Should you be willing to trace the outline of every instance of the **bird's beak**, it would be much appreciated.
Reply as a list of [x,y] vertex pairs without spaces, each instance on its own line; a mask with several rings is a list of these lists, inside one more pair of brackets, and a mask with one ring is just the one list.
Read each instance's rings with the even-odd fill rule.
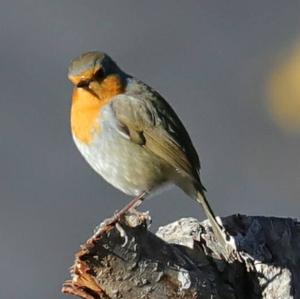
[[100,99],[99,95],[101,86],[101,82],[98,82],[93,80],[91,81],[82,81],[78,82],[75,86],[76,88],[80,88],[83,89],[91,94],[95,97],[99,99]]

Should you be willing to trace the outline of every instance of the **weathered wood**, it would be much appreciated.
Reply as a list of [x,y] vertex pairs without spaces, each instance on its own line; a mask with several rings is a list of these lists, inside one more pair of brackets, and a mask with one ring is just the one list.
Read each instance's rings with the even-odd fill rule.
[[108,226],[103,225],[96,235],[82,246],[75,259],[75,263],[72,269],[72,280],[65,283],[62,292],[88,299],[117,298],[131,299],[136,298],[163,299],[168,298],[231,299],[235,298],[252,299],[260,298],[267,299],[277,299],[300,298],[300,223],[290,219],[267,217],[253,217],[234,215],[223,219],[223,223],[229,232],[235,237],[242,262],[236,261],[232,263],[228,263],[221,258],[209,223],[205,221],[201,223],[192,218],[185,218],[160,228],[155,235],[148,230],[146,221],[141,218],[131,216],[116,225]]

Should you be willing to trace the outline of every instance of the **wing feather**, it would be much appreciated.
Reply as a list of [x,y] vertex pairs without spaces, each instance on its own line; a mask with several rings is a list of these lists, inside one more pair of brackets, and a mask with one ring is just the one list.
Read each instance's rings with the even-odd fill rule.
[[180,172],[183,172],[199,180],[199,176],[200,162],[196,151],[187,132],[177,115],[167,102],[157,93],[148,87],[143,86],[147,89],[147,93],[140,93],[136,95],[127,95],[125,94],[115,97],[111,104],[115,116],[123,133],[126,132],[131,140],[149,150],[170,164]]

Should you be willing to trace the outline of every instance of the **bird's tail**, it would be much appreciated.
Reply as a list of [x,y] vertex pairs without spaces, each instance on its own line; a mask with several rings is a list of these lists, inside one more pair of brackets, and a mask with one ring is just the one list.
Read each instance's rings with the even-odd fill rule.
[[234,239],[225,229],[222,224],[221,219],[218,220],[208,202],[203,190],[199,189],[197,189],[196,198],[197,202],[199,202],[202,206],[209,220],[216,239],[221,246],[221,255],[223,255],[227,260],[231,260],[231,259],[233,252],[237,250],[236,244]]
[[196,201],[200,203],[202,206],[206,215],[210,222],[213,228],[217,229],[218,230],[223,230],[223,228],[219,222],[218,222],[214,212],[209,204],[204,192],[205,191],[201,189],[197,191],[196,196]]
[[203,190],[199,191],[197,191],[196,196],[196,201],[201,204],[208,218],[210,218],[209,215],[215,218],[215,215],[210,205],[209,204],[207,199]]
[[178,186],[187,194],[193,198],[199,203],[200,203],[203,208],[207,218],[208,218],[212,226],[219,230],[223,227],[219,224],[213,211],[207,200],[205,193],[206,190],[199,179],[195,182],[191,183],[190,181],[181,181],[177,181],[177,186]]

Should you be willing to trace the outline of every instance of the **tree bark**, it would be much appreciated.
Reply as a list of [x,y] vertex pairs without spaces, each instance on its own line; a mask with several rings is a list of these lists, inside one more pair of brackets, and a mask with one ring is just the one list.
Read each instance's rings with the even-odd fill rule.
[[222,219],[224,225],[229,233],[234,237],[238,248],[239,260],[230,263],[225,261],[219,253],[218,247],[208,221],[201,222],[192,218],[184,218],[160,228],[156,234],[149,231],[146,219],[141,216],[130,215],[115,225],[102,225],[90,240],[84,244],[76,255],[74,264],[72,268],[72,280],[65,282],[62,292],[87,299],[121,298],[126,299],[140,298],[159,299],[173,298],[214,299],[253,298],[276,299],[300,298],[300,223],[295,220],[271,217],[254,217],[239,215],[235,215]]

